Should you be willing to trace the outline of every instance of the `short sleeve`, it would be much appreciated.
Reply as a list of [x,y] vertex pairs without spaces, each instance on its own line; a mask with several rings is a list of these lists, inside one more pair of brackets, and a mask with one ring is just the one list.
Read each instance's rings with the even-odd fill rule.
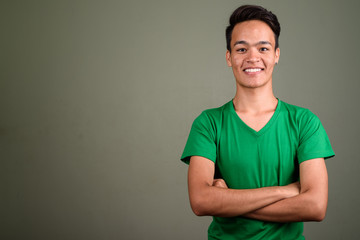
[[298,159],[299,164],[304,161],[316,158],[324,158],[326,159],[334,156],[335,155],[326,132],[319,119],[316,115],[308,111],[306,115],[301,119],[300,130],[300,141],[297,153]]
[[190,158],[192,156],[201,156],[209,159],[214,162],[216,161],[216,140],[215,142],[216,133],[214,128],[212,125],[208,115],[204,112],[195,119],[191,128],[189,136],[182,155],[181,160],[187,164],[189,164]]

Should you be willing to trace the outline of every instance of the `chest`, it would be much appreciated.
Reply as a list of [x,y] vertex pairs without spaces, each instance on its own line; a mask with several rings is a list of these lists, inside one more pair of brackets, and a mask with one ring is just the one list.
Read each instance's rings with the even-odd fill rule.
[[298,176],[298,170],[297,155],[298,139],[295,131],[289,127],[277,126],[276,124],[260,134],[236,122],[232,124],[231,123],[222,131],[219,143],[217,164],[222,176],[229,185],[234,188],[252,188],[281,185],[287,184],[295,180]]

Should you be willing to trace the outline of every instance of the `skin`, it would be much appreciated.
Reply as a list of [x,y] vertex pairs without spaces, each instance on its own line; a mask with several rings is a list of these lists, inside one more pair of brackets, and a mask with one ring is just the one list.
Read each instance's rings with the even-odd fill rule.
[[[229,189],[223,179],[214,179],[215,164],[210,160],[199,156],[192,156],[190,162],[188,173],[188,184],[190,203],[195,214],[201,216],[205,215],[226,217],[241,216],[266,221],[281,222],[304,221],[320,221],[324,219],[327,207],[328,191],[328,180],[326,166],[323,158],[312,159],[302,162],[299,167],[300,175],[300,181],[286,186],[280,186],[241,190]],[[278,101],[272,91],[272,75],[274,67],[279,60],[280,54],[280,48],[274,49],[275,43],[274,34],[269,26],[263,22],[255,20],[238,23],[234,28],[231,41],[231,51],[226,51],[226,59],[228,66],[232,68],[236,82],[236,92],[233,102],[236,113],[247,125],[257,131],[264,127],[275,111]],[[260,71],[246,73],[245,69],[260,69]]]

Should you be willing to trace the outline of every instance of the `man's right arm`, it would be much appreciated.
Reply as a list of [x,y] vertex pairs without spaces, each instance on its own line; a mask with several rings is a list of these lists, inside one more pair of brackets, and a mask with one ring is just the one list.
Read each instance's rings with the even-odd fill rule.
[[214,182],[215,163],[206,158],[198,156],[192,156],[190,161],[188,173],[188,186],[190,202],[192,209],[197,216],[207,216],[232,217],[242,215],[259,209],[283,199],[293,197],[299,194],[299,184],[295,183],[285,186],[267,187],[255,189],[232,189],[213,186]]

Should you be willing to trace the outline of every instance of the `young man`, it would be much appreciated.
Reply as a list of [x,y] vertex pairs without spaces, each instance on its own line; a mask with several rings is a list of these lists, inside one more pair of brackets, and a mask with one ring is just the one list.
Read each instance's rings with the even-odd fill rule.
[[188,177],[188,184],[191,207],[196,215],[202,216],[206,215],[213,216],[213,221],[208,230],[208,239],[303,239],[303,221],[320,221],[325,217],[328,195],[328,185],[327,172],[324,159],[334,156],[328,137],[318,118],[308,110],[285,103],[274,96],[272,86],[272,74],[274,67],[279,62],[280,50],[277,45],[280,32],[280,25],[275,15],[262,7],[247,5],[237,8],[229,19],[230,24],[226,30],[227,47],[226,58],[227,64],[232,68],[236,82],[236,94],[233,99],[221,107],[207,110],[195,119],[181,159],[189,164]]

